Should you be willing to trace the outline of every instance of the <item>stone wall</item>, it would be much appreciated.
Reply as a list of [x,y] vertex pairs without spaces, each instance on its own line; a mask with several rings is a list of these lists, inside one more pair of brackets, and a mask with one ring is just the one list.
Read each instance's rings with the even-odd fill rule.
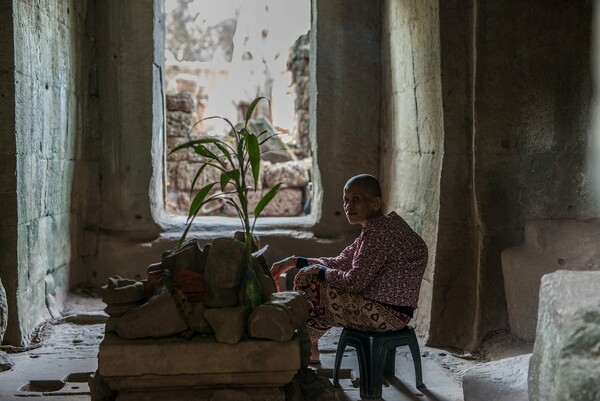
[[8,2],[0,10],[0,19],[13,24],[2,23],[4,43],[14,42],[14,47],[3,48],[1,84],[11,90],[3,92],[2,116],[11,116],[1,134],[3,154],[2,167],[2,201],[8,221],[2,223],[3,263],[0,271],[7,290],[9,310],[8,326],[4,341],[13,344],[27,344],[32,329],[60,305],[67,291],[70,266],[78,257],[78,239],[83,226],[82,221],[88,210],[84,207],[89,194],[96,194],[97,174],[88,175],[98,158],[97,147],[87,147],[90,66],[93,47],[89,21],[92,9],[88,1],[49,1],[42,4],[34,1],[23,0]]
[[484,2],[457,1],[450,5],[440,3],[440,24],[442,91],[444,119],[444,157],[441,176],[439,226],[433,296],[431,342],[473,349],[488,332],[507,327],[507,322],[500,254],[503,249],[521,242],[525,223],[534,219],[587,217],[600,215],[599,204],[591,198],[590,174],[584,166],[590,129],[591,78],[590,74],[591,6],[589,2],[565,3],[529,2],[510,5]]
[[310,112],[309,108],[310,102],[309,86],[310,76],[309,66],[310,54],[310,42],[309,35],[307,34],[299,37],[291,48],[287,64],[288,70],[292,72],[292,85],[295,96],[294,104],[295,116],[293,135],[298,141],[298,156],[301,158],[309,157],[311,154],[310,135],[309,131],[310,125]]

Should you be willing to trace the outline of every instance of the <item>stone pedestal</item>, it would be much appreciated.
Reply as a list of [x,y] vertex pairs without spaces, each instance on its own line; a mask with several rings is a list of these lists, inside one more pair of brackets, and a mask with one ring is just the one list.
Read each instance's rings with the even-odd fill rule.
[[291,381],[300,367],[300,346],[297,336],[286,342],[279,342],[259,340],[244,340],[234,345],[217,342],[213,337],[203,337],[197,336],[189,340],[178,337],[154,339],[126,340],[112,333],[107,333],[99,348],[98,363],[98,372],[110,389],[117,391],[117,401],[150,400],[189,400],[208,401],[220,395],[215,392],[224,389],[236,390],[247,393],[252,401],[285,401],[283,386]]

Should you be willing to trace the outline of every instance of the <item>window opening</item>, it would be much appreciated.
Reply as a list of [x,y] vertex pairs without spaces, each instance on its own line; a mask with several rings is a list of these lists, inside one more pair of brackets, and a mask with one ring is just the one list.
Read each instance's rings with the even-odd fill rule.
[[[206,117],[216,115],[228,118],[234,124],[241,122],[250,103],[256,96],[266,96],[271,102],[259,102],[252,124],[277,134],[277,140],[268,142],[269,150],[263,156],[261,187],[257,192],[265,191],[279,182],[284,183],[276,198],[262,212],[261,216],[300,216],[310,213],[312,156],[309,135],[309,54],[310,0],[166,0],[166,38],[165,43],[167,143],[167,152],[192,138],[227,135],[228,126],[219,119],[205,121],[194,126],[196,122]],[[193,153],[176,152],[172,154],[167,153],[167,189],[165,206],[168,214],[186,216],[192,195],[190,189],[198,161]],[[227,204],[213,202],[202,208],[201,215],[236,216]],[[206,170],[195,186],[196,191],[209,182],[218,181],[218,172]],[[254,202],[262,197],[257,193]]]

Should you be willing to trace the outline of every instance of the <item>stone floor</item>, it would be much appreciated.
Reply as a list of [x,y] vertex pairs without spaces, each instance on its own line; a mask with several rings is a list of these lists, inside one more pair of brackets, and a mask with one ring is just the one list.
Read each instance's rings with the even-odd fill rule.
[[[0,401],[17,400],[23,397],[41,397],[69,401],[90,400],[87,378],[91,372],[96,371],[98,346],[103,336],[102,310],[105,305],[97,299],[73,296],[67,303],[66,316],[70,316],[45,329],[46,336],[39,347],[25,352],[8,354],[16,364],[12,369],[0,373]],[[459,358],[443,350],[421,346],[424,382],[428,388],[420,390],[416,389],[414,371],[411,357],[407,347],[397,348],[396,377],[387,379],[383,389],[383,400],[392,401],[415,400],[448,401],[463,400],[462,379],[463,373],[477,362],[468,358]],[[342,389],[335,391],[333,400],[360,400],[356,354],[352,348],[348,348],[346,355],[343,360],[340,384]],[[334,329],[321,340],[322,364],[317,371],[321,376],[331,378],[336,345],[339,332]],[[314,400],[322,400],[327,399],[320,396]]]

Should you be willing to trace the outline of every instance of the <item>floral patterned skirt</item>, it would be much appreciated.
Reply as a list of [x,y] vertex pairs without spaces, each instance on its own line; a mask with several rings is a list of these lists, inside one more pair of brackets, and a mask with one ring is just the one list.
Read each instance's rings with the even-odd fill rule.
[[383,304],[346,291],[339,288],[335,288],[320,280],[315,275],[299,274],[295,278],[294,287],[295,291],[303,291],[310,304],[310,310],[307,322],[308,330],[312,342],[314,343],[329,329],[334,326],[340,326],[358,330],[380,332],[401,330],[408,324],[410,317],[394,310]]

